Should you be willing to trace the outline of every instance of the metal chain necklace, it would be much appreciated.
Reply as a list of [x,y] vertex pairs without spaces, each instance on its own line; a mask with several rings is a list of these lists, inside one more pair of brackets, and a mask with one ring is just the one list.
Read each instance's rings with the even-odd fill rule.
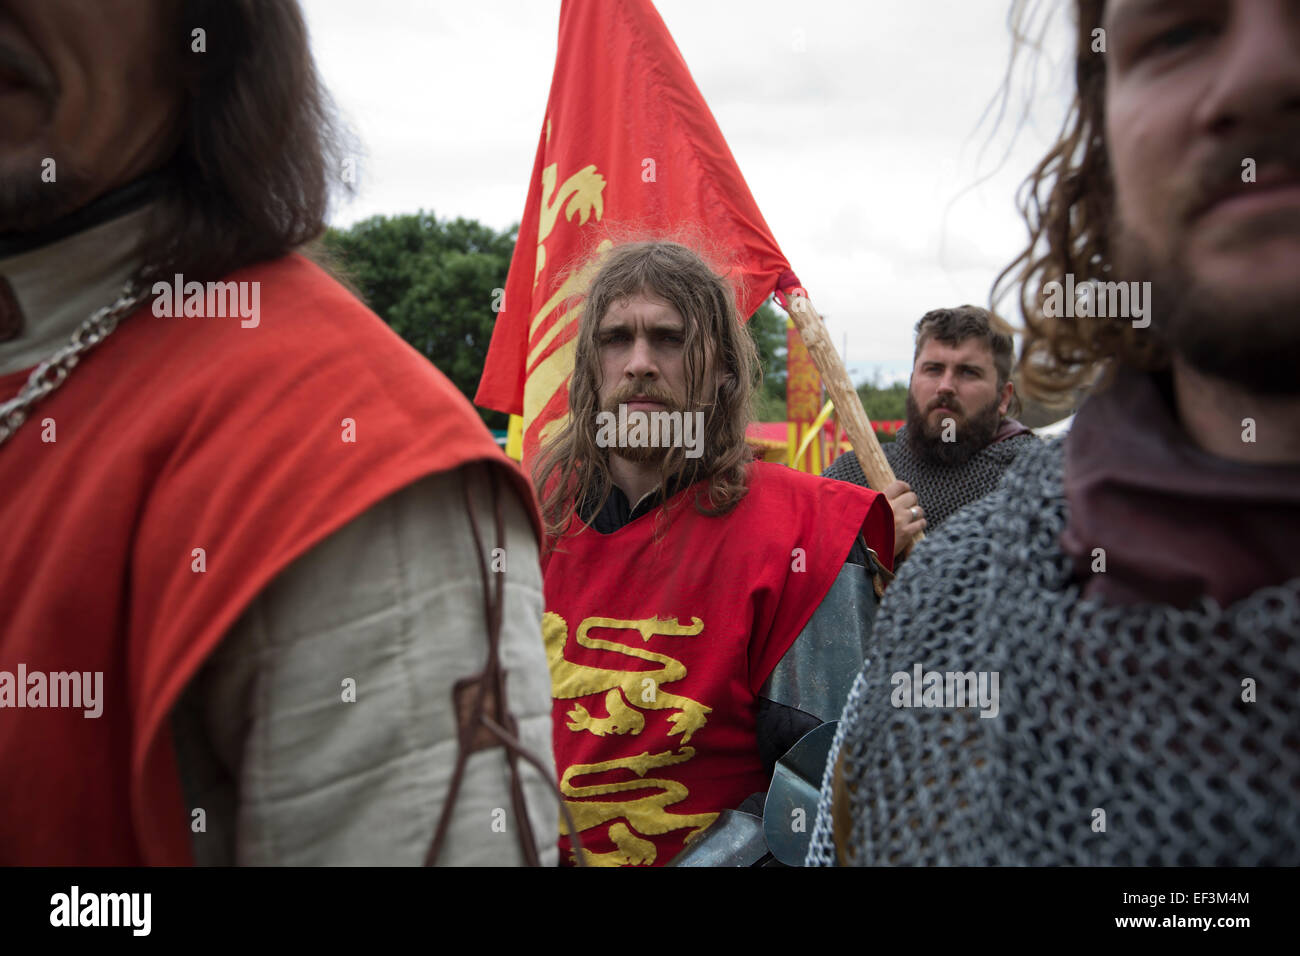
[[69,340],[36,368],[15,397],[0,404],[0,445],[4,444],[27,419],[29,409],[62,385],[83,354],[92,350],[116,330],[121,320],[135,310],[147,296],[134,276],[124,284],[117,298],[91,315],[74,331]]

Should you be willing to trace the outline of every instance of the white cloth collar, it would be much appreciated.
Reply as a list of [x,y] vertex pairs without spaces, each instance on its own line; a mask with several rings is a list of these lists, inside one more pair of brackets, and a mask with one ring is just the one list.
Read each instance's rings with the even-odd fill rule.
[[0,343],[0,376],[36,366],[58,348],[89,315],[115,299],[125,281],[138,266],[135,249],[151,206],[146,206],[46,246],[0,260],[0,274],[9,282],[23,315],[23,327],[18,337]]

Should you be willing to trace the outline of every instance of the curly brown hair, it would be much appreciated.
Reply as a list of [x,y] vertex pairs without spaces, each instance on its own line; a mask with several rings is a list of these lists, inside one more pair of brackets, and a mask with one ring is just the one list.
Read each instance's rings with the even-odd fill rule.
[[[597,340],[599,323],[612,305],[630,296],[651,292],[669,302],[685,321],[684,360],[687,382],[684,408],[706,410],[702,456],[688,459],[683,448],[671,448],[661,461],[659,490],[667,503],[670,486],[687,487],[703,480],[708,482],[695,496],[694,507],[702,514],[718,516],[733,510],[747,492],[746,471],[751,455],[744,439],[761,370],[756,347],[743,325],[732,286],[692,249],[672,241],[642,241],[617,246],[607,253],[587,291],[577,335],[574,371],[569,384],[569,419],[559,433],[541,450],[532,474],[542,500],[542,516],[552,548],[568,528],[581,501],[597,509],[607,500],[613,486],[606,449],[598,447],[596,439],[601,371]],[[703,395],[706,367],[711,360],[718,375],[716,396]]]
[[[1143,335],[1130,324],[1097,317],[1056,317],[1044,315],[1045,287],[1072,273],[1077,285],[1092,280],[1111,281],[1114,197],[1105,131],[1105,54],[1093,50],[1105,10],[1105,0],[1075,0],[1075,95],[1058,140],[1022,184],[1016,202],[1029,230],[1029,245],[995,280],[990,301],[995,304],[1016,287],[1025,324],[1019,371],[1023,393],[1048,403],[1058,403],[1080,388],[1092,384],[1102,368],[1115,362],[1142,368],[1161,368],[1168,360],[1155,335]],[[1030,0],[1014,0],[1010,17],[1014,45],[1034,44],[1024,28],[1033,18]]]

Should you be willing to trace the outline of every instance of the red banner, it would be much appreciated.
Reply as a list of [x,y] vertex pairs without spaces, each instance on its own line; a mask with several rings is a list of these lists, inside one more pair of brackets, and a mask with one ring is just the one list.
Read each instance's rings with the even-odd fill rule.
[[523,454],[525,465],[567,418],[568,386],[581,303],[567,307],[590,281],[596,257],[620,239],[702,236],[708,248],[702,250],[734,282],[742,315],[748,317],[774,289],[798,285],[744,181],[714,119],[658,13],[648,0],[564,0],[561,9],[557,60],[521,226],[486,363],[475,400],[481,406],[523,416]]

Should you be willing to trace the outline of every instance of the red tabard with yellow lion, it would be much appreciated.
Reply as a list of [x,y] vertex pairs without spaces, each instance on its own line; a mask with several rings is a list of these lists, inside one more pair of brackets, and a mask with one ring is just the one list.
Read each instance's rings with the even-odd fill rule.
[[[756,462],[749,467],[749,492],[733,511],[722,517],[704,517],[691,505],[703,484],[685,490],[672,499],[666,523],[658,509],[605,536],[575,520],[574,530],[544,562],[546,607],[543,630],[552,677],[554,748],[560,782],[589,863],[596,865],[663,865],[726,810],[737,807],[747,796],[767,788],[755,737],[756,694],[812,615],[839,572],[859,531],[879,556],[892,555],[892,514],[883,496],[851,484],[818,478],[777,465]],[[559,845],[565,862],[574,862],[564,822]]]

